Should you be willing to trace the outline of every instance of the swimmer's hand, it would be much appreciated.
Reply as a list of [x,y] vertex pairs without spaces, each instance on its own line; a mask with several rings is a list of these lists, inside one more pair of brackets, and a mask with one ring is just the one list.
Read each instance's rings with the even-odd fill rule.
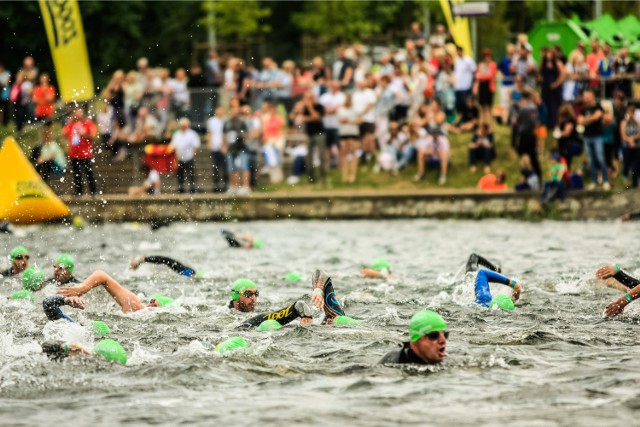
[[324,292],[323,290],[319,288],[315,288],[311,294],[311,300],[313,304],[317,307],[322,309],[324,306]]
[[381,272],[374,270],[370,268],[362,268],[360,271],[360,276],[367,278],[381,278],[388,279],[392,277],[390,273],[388,274],[382,274]]
[[620,218],[622,222],[626,222],[630,220],[631,219],[631,215],[628,213],[624,213]]
[[69,297],[65,297],[64,301],[67,305],[71,307],[76,308],[83,310],[85,307],[85,303],[83,299],[79,297],[75,296],[67,296]]
[[68,344],[67,346],[69,355],[75,356],[78,355],[89,355],[93,354],[89,350],[82,346],[78,344]]
[[599,279],[607,279],[614,276],[618,271],[613,263],[602,267],[596,271],[596,278]]
[[83,287],[64,287],[58,289],[57,293],[64,296],[69,297],[74,297],[82,295],[85,293]]
[[522,289],[521,285],[518,281],[513,288],[511,298],[513,302],[515,302],[519,299]]
[[144,263],[144,258],[142,257],[138,258],[133,258],[130,262],[129,268],[132,270],[136,270],[143,261]]
[[313,321],[313,318],[309,317],[302,317],[300,320],[300,326],[308,326],[312,325]]
[[624,296],[612,302],[606,306],[605,311],[605,317],[613,317],[623,313],[624,309],[629,303]]

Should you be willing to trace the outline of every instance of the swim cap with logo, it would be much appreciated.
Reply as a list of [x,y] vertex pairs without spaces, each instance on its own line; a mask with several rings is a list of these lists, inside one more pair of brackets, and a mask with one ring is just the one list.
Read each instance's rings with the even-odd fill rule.
[[241,348],[248,348],[249,346],[243,338],[239,337],[232,337],[217,344],[215,348],[217,352],[222,354],[229,351]]
[[503,294],[496,294],[489,305],[490,310],[495,308],[505,310],[514,310],[515,306],[512,300],[507,295]]
[[104,339],[95,344],[94,348],[94,352],[109,361],[119,363],[124,365],[127,361],[127,354],[123,347],[116,341],[112,339]]
[[391,270],[390,264],[385,260],[381,258],[377,258],[372,262],[371,267],[374,270],[379,272],[386,268],[387,272]]
[[248,279],[244,278],[238,278],[233,284],[231,291],[231,296],[234,301],[239,299],[241,294],[244,290],[249,289],[257,288],[256,284],[252,281]]
[[71,255],[67,253],[63,253],[56,259],[56,263],[64,265],[69,272],[72,273],[75,267],[74,259]]
[[10,254],[10,258],[13,263],[19,256],[23,256],[28,255],[28,251],[25,247],[20,245],[15,247],[11,249]]
[[447,327],[445,322],[441,316],[430,310],[422,310],[413,316],[410,322],[409,329],[410,339],[412,342],[418,340],[425,335],[435,331],[446,331]]
[[28,267],[24,272],[22,278],[22,283],[25,290],[31,291],[35,291],[40,289],[45,279],[45,275],[42,271],[38,269],[33,267]]

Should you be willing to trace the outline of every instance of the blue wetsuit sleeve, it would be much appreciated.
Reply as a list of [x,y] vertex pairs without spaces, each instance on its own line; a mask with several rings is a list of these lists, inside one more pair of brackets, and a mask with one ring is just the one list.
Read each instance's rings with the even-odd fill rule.
[[509,285],[509,279],[501,274],[488,270],[483,269],[477,272],[475,283],[475,290],[476,302],[484,307],[488,307],[492,299],[490,291],[489,283],[501,283],[505,285]]
[[48,319],[53,321],[60,319],[64,319],[71,322],[74,322],[72,318],[63,313],[59,306],[66,305],[64,299],[66,298],[63,296],[52,296],[44,299],[43,304],[43,308]]

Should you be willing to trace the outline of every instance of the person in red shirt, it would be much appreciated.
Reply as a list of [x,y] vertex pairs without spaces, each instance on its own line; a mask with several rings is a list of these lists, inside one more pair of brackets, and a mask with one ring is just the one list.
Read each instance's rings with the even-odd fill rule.
[[508,188],[506,182],[506,175],[503,171],[499,171],[495,174],[489,173],[480,178],[478,184],[478,188],[483,192],[502,192],[507,191]]
[[35,118],[38,120],[45,120],[54,114],[54,102],[56,98],[56,88],[50,84],[50,79],[48,73],[42,73],[39,79],[39,85],[34,88],[33,95],[33,101],[35,104]]
[[91,195],[95,195],[97,190],[92,166],[93,148],[93,142],[97,134],[97,127],[90,119],[86,117],[83,108],[78,108],[74,110],[71,120],[64,126],[64,133],[68,139],[68,152],[73,174],[75,195],[82,195],[83,190],[82,175],[86,177]]

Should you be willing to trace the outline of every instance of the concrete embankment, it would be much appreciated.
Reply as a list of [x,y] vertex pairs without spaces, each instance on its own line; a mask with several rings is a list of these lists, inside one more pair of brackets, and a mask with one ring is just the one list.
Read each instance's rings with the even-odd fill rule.
[[458,218],[462,219],[509,218],[524,220],[549,219],[566,220],[613,219],[628,211],[640,209],[640,195],[639,191],[601,192],[573,192],[567,200],[542,206],[537,193],[482,193],[471,191],[436,191],[412,192],[377,190],[356,191],[324,191],[301,193],[256,193],[249,196],[240,196],[208,194],[186,195],[164,195],[141,198],[131,198],[127,196],[110,195],[93,198],[85,197],[63,197],[73,213],[93,222],[148,221],[178,220],[191,221],[257,220],[280,219],[381,219],[404,218]]

